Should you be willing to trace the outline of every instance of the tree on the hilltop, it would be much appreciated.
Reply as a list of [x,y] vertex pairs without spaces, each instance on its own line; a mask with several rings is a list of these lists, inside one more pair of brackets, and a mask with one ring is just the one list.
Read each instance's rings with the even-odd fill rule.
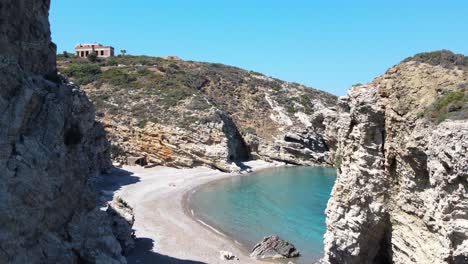
[[125,56],[127,51],[124,49],[120,51],[123,57],[124,56]]
[[87,59],[91,62],[96,62],[98,58],[98,57],[97,53],[94,51],[90,53],[87,57]]
[[63,57],[65,58],[69,58],[69,55],[67,51],[63,51]]

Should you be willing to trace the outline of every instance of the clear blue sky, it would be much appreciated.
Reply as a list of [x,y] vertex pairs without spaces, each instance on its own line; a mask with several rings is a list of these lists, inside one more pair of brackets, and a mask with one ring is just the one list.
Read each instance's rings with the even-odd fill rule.
[[53,40],[58,46],[58,51],[72,51],[76,43],[96,42],[114,46],[117,50],[126,49],[131,55],[152,55],[157,56],[176,55],[187,60],[218,62],[260,72],[284,80],[297,82],[343,96],[351,84],[366,83],[406,57],[419,52],[448,48],[454,52],[468,54],[468,0],[450,1],[417,0],[369,1],[258,0],[164,0],[97,0],[52,0],[51,17]]

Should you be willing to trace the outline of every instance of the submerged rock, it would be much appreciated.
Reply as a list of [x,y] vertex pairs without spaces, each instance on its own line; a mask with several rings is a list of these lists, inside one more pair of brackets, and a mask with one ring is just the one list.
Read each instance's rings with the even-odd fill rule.
[[276,236],[272,236],[266,237],[259,243],[255,245],[250,256],[254,258],[264,259],[269,258],[275,259],[284,258],[292,258],[300,256],[299,252],[294,245],[289,242],[282,239],[275,235]]

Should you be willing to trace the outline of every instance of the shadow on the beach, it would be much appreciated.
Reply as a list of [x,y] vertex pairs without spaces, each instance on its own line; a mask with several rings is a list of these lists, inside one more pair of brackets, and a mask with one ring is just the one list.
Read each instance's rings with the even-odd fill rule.
[[152,251],[154,243],[153,239],[145,238],[137,238],[135,247],[126,257],[128,264],[157,264],[161,263],[161,264],[165,263],[174,264],[205,264],[207,263],[196,261],[179,259],[164,255],[156,253]]
[[236,161],[234,162],[236,166],[238,166],[241,170],[242,171],[246,171],[250,169],[251,171],[252,167],[248,165],[241,161]]
[[99,194],[99,203],[104,206],[107,202],[112,201],[114,193],[119,190],[124,186],[134,184],[140,181],[140,177],[133,176],[134,173],[123,169],[117,168],[113,168],[109,173],[100,175],[95,183],[95,187]]

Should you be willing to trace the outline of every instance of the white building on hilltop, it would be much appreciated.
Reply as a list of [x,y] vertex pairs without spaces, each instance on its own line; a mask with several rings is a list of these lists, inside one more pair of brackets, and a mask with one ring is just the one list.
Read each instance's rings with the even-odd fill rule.
[[105,58],[114,56],[114,48],[110,46],[104,46],[101,44],[96,43],[92,44],[77,44],[75,47],[75,55],[78,57],[86,57],[93,52],[96,52],[97,56],[100,57]]

